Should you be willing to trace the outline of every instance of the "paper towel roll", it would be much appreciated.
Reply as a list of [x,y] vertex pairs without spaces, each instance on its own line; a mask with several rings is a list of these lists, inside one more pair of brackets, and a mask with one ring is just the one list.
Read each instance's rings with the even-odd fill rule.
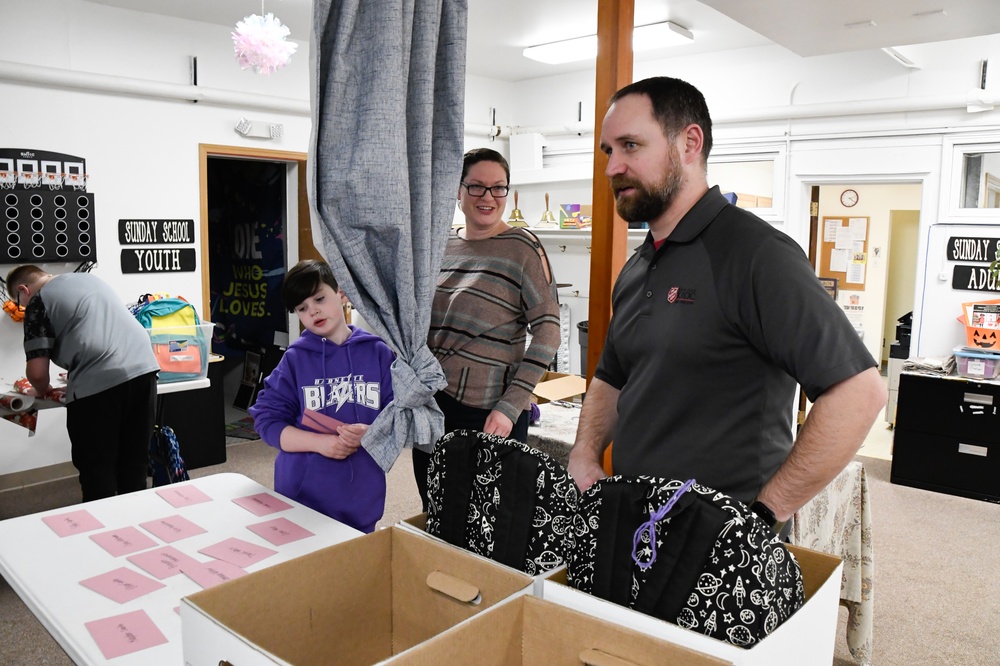
[[28,410],[32,405],[34,400],[34,396],[28,396],[17,393],[5,393],[0,396],[0,407],[7,409],[14,412],[22,412]]

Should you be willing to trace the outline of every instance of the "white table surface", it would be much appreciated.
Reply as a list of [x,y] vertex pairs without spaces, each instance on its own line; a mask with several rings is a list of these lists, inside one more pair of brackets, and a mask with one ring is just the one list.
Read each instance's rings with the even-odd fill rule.
[[[177,509],[152,489],[0,521],[0,573],[76,664],[111,664],[118,666],[183,665],[180,616],[175,611],[180,599],[203,589],[183,573],[161,580],[165,587],[122,605],[80,585],[80,581],[124,566],[146,576],[152,576],[127,560],[127,556],[114,557],[91,539],[90,535],[132,525],[157,542],[156,549],[168,544],[204,563],[213,559],[197,551],[232,536],[279,552],[246,569],[250,573],[362,534],[356,530],[280,495],[242,475],[223,472],[174,486],[196,486],[213,500]],[[141,609],[145,611],[169,642],[107,661],[84,623]],[[139,523],[180,514],[203,528],[207,532],[167,544],[139,527]],[[277,547],[245,527],[279,517],[286,518],[316,535]],[[84,509],[101,522],[104,528],[61,538],[41,520],[46,516],[63,514]],[[259,517],[230,500],[267,491],[290,504],[292,508]]]

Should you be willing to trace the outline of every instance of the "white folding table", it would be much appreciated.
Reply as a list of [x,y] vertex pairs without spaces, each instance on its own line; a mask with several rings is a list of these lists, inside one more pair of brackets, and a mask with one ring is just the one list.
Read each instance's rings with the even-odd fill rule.
[[[233,536],[278,552],[245,570],[250,573],[362,534],[356,530],[278,494],[242,475],[224,472],[169,487],[196,486],[213,500],[184,507],[174,507],[152,489],[0,521],[0,572],[76,665],[111,664],[115,666],[148,666],[152,664],[183,664],[180,617],[175,611],[181,598],[203,589],[183,573],[160,580],[166,586],[122,605],[81,585],[79,581],[125,567],[147,576],[145,571],[128,561],[126,556],[114,557],[91,539],[90,535],[130,526],[143,530],[138,524],[180,514],[207,532],[167,544],[150,534],[159,547],[170,545],[204,563],[213,559],[197,551]],[[164,644],[107,661],[84,623],[141,609],[145,611],[168,641]],[[282,516],[311,532],[315,535],[277,547],[250,530],[246,526]],[[85,509],[105,527],[65,537],[58,536],[41,518]],[[266,492],[290,504],[292,508],[263,516],[256,515],[231,500]]]

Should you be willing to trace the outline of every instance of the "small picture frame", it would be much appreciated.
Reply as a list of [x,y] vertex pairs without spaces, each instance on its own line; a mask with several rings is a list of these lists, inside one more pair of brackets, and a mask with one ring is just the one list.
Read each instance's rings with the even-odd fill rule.
[[830,277],[820,277],[819,280],[823,287],[832,297],[836,301],[838,294],[838,285],[839,279]]

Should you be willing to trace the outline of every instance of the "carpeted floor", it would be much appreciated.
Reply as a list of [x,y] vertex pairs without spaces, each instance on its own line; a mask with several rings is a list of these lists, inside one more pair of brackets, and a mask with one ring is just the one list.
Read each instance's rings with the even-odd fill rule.
[[225,434],[228,439],[230,437],[247,440],[255,440],[260,438],[260,435],[255,431],[253,418],[248,415],[238,420],[226,424],[225,429]]
[[[866,467],[874,521],[875,587],[874,665],[880,666],[954,665],[971,666],[1000,664],[1000,632],[993,630],[1000,602],[1000,505],[966,499],[889,484],[890,462],[861,456]],[[72,663],[8,585],[0,578],[0,664],[5,666],[66,665]],[[79,489],[75,477],[22,490],[0,493],[0,520],[79,502]],[[224,471],[243,474],[271,488],[275,450],[258,441],[232,440],[225,464],[191,471],[193,478]],[[408,451],[390,471],[385,515],[379,526],[389,525],[420,512]],[[846,609],[841,608],[833,666],[855,664],[845,644]]]

